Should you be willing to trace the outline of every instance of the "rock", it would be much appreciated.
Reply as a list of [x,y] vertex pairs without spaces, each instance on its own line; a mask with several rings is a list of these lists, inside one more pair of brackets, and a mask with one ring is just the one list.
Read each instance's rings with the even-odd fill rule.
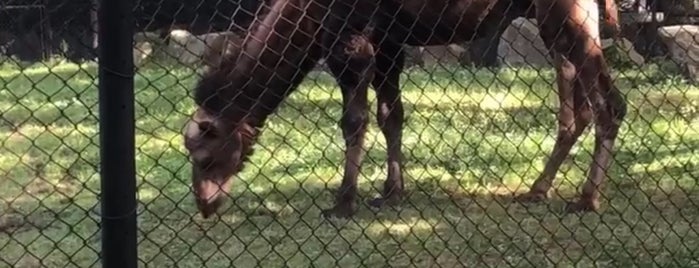
[[136,43],[136,44],[133,51],[133,62],[135,66],[141,66],[142,63],[148,58],[152,55],[153,50],[153,46],[151,42],[145,41],[147,42],[140,42]]
[[169,36],[171,41],[169,49],[170,55],[175,57],[181,64],[189,65],[203,63],[210,67],[218,64],[221,56],[232,51],[237,41],[240,41],[240,37],[236,34],[232,32],[218,32],[205,34],[196,36],[185,30],[177,30],[171,32]]
[[658,31],[659,39],[666,45],[670,53],[670,58],[686,72],[685,75],[694,82],[699,82],[699,45],[696,40],[699,38],[699,26],[693,25],[675,25],[671,26],[658,27]]
[[[608,39],[602,39],[602,49],[606,50],[613,45],[616,45],[618,50],[621,50],[617,52],[623,53],[625,58],[624,61],[630,61],[635,66],[639,66],[644,65],[646,61],[640,53],[633,47],[633,43],[625,38],[617,39],[621,41],[614,42],[614,39],[610,38]],[[612,56],[606,51],[605,57],[608,61],[612,61]]]
[[430,67],[442,64],[445,65],[459,64],[459,60],[461,56],[466,50],[464,47],[456,44],[451,44],[449,45],[427,46],[419,47],[418,50],[420,59],[416,62],[420,62],[422,66]]
[[179,63],[187,65],[197,63],[203,56],[205,49],[205,45],[204,41],[199,39],[188,31],[177,29],[170,32],[169,37],[170,43],[167,49],[169,55],[175,58]]
[[421,53],[422,47],[418,46],[412,46],[406,45],[405,47],[404,45],[405,61],[405,66],[407,67],[418,66],[422,66],[424,63]]
[[221,32],[209,34],[204,38],[207,45],[203,55],[202,56],[202,60],[206,67],[211,68],[217,67],[220,64],[222,57],[232,54],[239,50],[243,40],[241,36],[232,32]]
[[162,41],[157,33],[149,32],[145,32],[141,33],[136,33],[134,36],[134,40],[135,44],[133,50],[133,60],[134,66],[140,66],[144,63],[146,59],[150,58],[153,54],[155,47],[161,45]]
[[548,51],[539,35],[538,29],[535,19],[528,19],[520,17],[514,20],[506,29],[501,36],[498,46],[498,58],[501,64],[508,66],[527,66],[536,67],[551,66],[552,62],[547,52]]

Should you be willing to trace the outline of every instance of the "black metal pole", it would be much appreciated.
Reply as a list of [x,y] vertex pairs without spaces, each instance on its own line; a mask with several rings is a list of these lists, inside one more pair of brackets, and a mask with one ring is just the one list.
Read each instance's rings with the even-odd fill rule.
[[133,53],[132,49],[133,35],[133,17],[132,12],[133,0],[98,0],[99,103],[101,199],[102,263],[105,268],[124,268],[137,267],[137,242],[135,160],[134,102]]

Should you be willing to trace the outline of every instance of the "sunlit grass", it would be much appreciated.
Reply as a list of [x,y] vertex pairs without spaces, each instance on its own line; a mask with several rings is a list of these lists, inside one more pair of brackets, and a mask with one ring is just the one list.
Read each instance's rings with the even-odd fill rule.
[[[136,78],[137,174],[139,186],[139,257],[152,266],[216,267],[265,265],[303,267],[408,265],[477,266],[549,266],[553,264],[587,266],[665,265],[684,266],[696,264],[698,206],[696,189],[699,140],[699,88],[685,83],[656,65],[615,72],[616,83],[629,102],[629,114],[622,128],[610,177],[605,186],[601,213],[562,216],[563,200],[571,198],[586,176],[594,141],[593,130],[587,131],[558,175],[552,201],[525,208],[508,200],[513,191],[523,191],[538,176],[555,141],[557,100],[552,71],[523,68],[494,71],[463,68],[438,69],[428,73],[417,68],[408,71],[402,76],[407,121],[403,136],[407,198],[397,210],[387,209],[375,213],[363,206],[352,220],[324,221],[319,210],[333,205],[333,194],[342,178],[343,144],[338,122],[341,111],[341,95],[331,76],[314,72],[268,121],[250,163],[237,180],[221,221],[202,220],[196,213],[189,190],[189,164],[182,144],[181,127],[194,108],[189,93],[198,76],[190,69],[141,68]],[[14,266],[37,262],[53,267],[71,265],[85,267],[98,263],[99,240],[97,91],[94,66],[69,64],[0,69],[0,168],[3,205],[0,209],[0,264]],[[360,185],[361,200],[376,195],[386,176],[386,144],[372,112]],[[376,107],[372,91],[370,107]]]

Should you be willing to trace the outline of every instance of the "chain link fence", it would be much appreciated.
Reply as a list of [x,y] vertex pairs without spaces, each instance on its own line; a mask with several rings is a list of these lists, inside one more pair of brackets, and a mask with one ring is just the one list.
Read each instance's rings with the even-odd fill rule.
[[[554,61],[542,40],[535,18],[499,16],[500,26],[484,27],[483,38],[430,46],[401,46],[406,55],[405,67],[400,73],[400,92],[405,120],[402,124],[400,155],[404,194],[398,203],[375,209],[370,201],[384,191],[384,181],[396,176],[396,160],[389,136],[396,131],[379,125],[387,122],[380,92],[369,88],[365,107],[367,123],[363,146],[347,149],[342,127],[356,122],[344,118],[342,86],[359,82],[337,81],[329,57],[314,61],[300,83],[265,120],[248,156],[227,146],[240,146],[255,128],[215,146],[246,158],[245,167],[231,179],[222,205],[206,219],[194,197],[208,188],[194,184],[202,162],[228,161],[224,168],[235,169],[238,162],[225,157],[201,160],[188,149],[187,140],[204,72],[232,67],[237,51],[253,52],[254,38],[241,45],[256,18],[273,18],[277,0],[179,1],[133,0],[133,85],[137,236],[138,266],[148,267],[310,267],[462,267],[643,266],[686,267],[699,266],[699,206],[698,202],[699,94],[696,54],[698,29],[690,6],[683,2],[627,1],[620,3],[620,38],[603,37],[602,43],[612,79],[628,106],[612,155],[611,166],[602,186],[599,210],[582,213],[565,213],[566,201],[578,198],[594,158],[595,126],[588,127],[562,163],[546,202],[518,203],[514,197],[526,192],[543,171],[557,139],[558,88]],[[99,156],[106,140],[100,138],[101,105],[113,100],[100,98],[98,54],[99,46],[97,0],[54,1],[10,0],[0,4],[0,267],[87,267],[104,265],[102,196],[107,190],[100,183],[102,167],[110,165],[112,187],[128,169],[118,170],[120,156]],[[357,172],[356,211],[349,217],[323,217],[335,204],[348,168]],[[239,79],[270,74],[268,67],[302,62],[290,56],[287,63],[238,60],[237,66],[257,65],[250,73],[222,79],[240,86]],[[445,7],[436,2],[426,5],[426,12],[450,12],[464,7]],[[292,8],[285,10],[290,31],[320,22],[297,25]],[[281,41],[287,52],[302,49],[296,36]],[[283,84],[279,79],[300,79],[282,71],[267,87]],[[361,8],[353,5],[344,16],[349,24]],[[359,170],[345,162],[363,154]],[[112,226],[110,236],[128,230],[128,226]],[[113,134],[130,132],[112,125]],[[401,18],[402,14],[380,18]]]

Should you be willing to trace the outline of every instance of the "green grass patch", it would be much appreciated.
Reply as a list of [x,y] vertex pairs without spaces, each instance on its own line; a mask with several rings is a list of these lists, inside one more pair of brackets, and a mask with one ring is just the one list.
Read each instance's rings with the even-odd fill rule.
[[[557,176],[553,200],[545,204],[523,207],[508,200],[514,191],[524,191],[539,174],[555,140],[557,100],[553,71],[524,68],[493,71],[464,68],[410,69],[402,77],[407,121],[403,136],[408,197],[400,207],[374,212],[363,206],[353,220],[322,220],[319,211],[333,205],[333,194],[342,178],[343,143],[338,123],[341,112],[341,95],[333,78],[324,73],[313,73],[268,122],[249,165],[234,184],[231,197],[220,220],[203,220],[197,215],[189,189],[190,171],[180,132],[187,117],[194,109],[189,92],[199,76],[186,68],[143,68],[136,75],[137,176],[139,188],[139,256],[142,262],[155,266],[218,267],[263,265],[301,267],[410,265],[426,266],[592,266],[697,266],[699,199],[697,192],[699,133],[699,88],[663,71],[662,66],[652,64],[640,69],[615,71],[615,82],[629,102],[629,113],[623,125],[609,180],[605,184],[602,212],[583,215],[562,215],[564,200],[572,197],[585,177],[595,139],[589,129]],[[38,265],[87,267],[99,263],[99,168],[97,83],[95,65],[58,64],[50,67],[5,68],[0,71],[0,246],[2,266],[32,267]],[[375,122],[373,109],[359,189],[362,200],[375,196],[386,176],[385,141]],[[369,97],[375,107],[374,92]]]

